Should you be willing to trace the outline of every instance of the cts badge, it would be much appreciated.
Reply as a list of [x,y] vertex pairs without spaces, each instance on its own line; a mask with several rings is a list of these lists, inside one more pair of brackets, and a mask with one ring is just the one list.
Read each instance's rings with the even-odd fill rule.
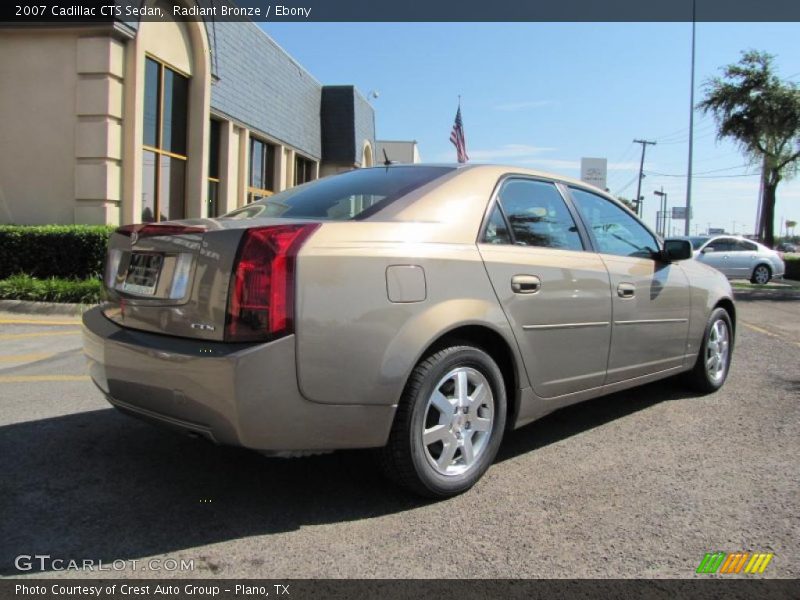
[[192,323],[190,326],[192,329],[206,331],[213,331],[215,330],[215,326],[210,324],[202,323]]

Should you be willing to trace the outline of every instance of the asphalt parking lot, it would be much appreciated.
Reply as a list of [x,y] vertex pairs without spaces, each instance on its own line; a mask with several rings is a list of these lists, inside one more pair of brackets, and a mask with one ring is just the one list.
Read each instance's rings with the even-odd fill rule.
[[85,373],[78,319],[0,313],[0,576],[44,575],[15,569],[16,556],[41,554],[67,560],[126,561],[124,569],[91,573],[46,569],[45,576],[163,576],[164,571],[143,570],[151,558],[193,561],[193,570],[169,572],[170,577],[487,577],[691,577],[706,552],[762,551],[776,554],[763,576],[800,578],[800,291],[784,293],[743,293],[738,304],[740,324],[731,375],[723,391],[698,398],[671,380],[566,409],[507,436],[495,465],[471,492],[444,502],[420,501],[385,482],[373,469],[369,452],[346,452],[302,459],[269,459],[248,451],[218,447],[160,430],[117,413],[106,404]]

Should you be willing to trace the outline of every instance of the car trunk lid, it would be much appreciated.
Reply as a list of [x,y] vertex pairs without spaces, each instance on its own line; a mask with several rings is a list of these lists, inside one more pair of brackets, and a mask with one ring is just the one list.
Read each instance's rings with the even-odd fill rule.
[[118,324],[129,328],[178,336],[219,341],[226,339],[225,330],[232,275],[235,271],[240,243],[248,229],[291,225],[298,222],[286,219],[195,219],[189,220],[120,227],[110,238],[105,277],[108,302],[104,310],[105,315]]

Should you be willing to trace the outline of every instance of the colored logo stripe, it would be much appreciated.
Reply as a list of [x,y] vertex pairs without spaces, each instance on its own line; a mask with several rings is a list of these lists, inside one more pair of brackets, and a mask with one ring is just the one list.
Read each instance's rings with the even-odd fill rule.
[[773,553],[755,553],[745,569],[744,573],[763,573],[774,555]]
[[728,554],[724,552],[717,552],[715,553],[706,553],[696,571],[697,573],[712,574],[718,571],[722,574],[738,574],[742,572],[749,574],[763,573],[773,557],[774,553],[759,553],[739,552]]
[[726,556],[724,552],[719,552],[715,553],[706,553],[696,572],[699,573],[715,573],[722,563]]

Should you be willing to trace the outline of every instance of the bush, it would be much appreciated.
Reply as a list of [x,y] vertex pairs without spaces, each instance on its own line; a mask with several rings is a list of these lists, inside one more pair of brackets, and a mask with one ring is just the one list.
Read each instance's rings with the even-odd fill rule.
[[784,255],[786,270],[784,277],[787,279],[800,280],[800,255]]
[[0,281],[0,299],[8,299],[32,301],[93,304],[99,302],[102,298],[103,288],[101,280],[95,278],[83,280],[60,279],[56,278],[38,279],[25,275],[15,275]]
[[102,274],[109,235],[116,228],[109,226],[65,225],[27,226],[11,225],[0,225],[0,279],[5,279],[13,275],[22,273],[39,278],[88,279]]

